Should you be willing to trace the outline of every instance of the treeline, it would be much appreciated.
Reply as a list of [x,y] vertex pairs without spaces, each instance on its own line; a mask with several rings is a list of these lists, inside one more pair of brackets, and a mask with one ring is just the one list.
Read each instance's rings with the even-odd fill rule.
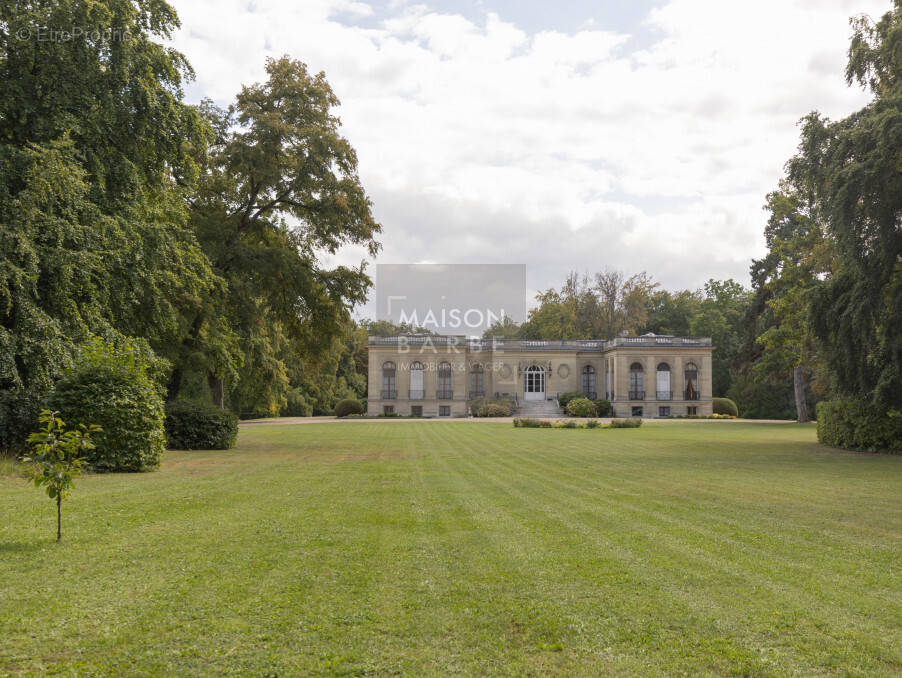
[[[649,333],[683,336],[710,336],[716,349],[713,354],[712,376],[714,397],[730,397],[738,404],[742,416],[754,418],[796,418],[791,370],[763,373],[759,367],[765,353],[759,341],[758,295],[734,280],[709,280],[701,290],[666,291],[645,272],[628,276],[618,271],[605,271],[594,275],[571,273],[560,288],[550,289],[536,296],[536,304],[523,324],[518,325],[507,319],[490,327],[484,335],[530,340],[608,338]],[[812,402],[823,395],[816,390],[815,374],[809,373],[803,376],[804,397]]]
[[813,111],[802,120],[798,152],[786,162],[784,178],[765,201],[767,254],[751,264],[752,289],[746,290],[732,280],[707,282],[703,291],[664,292],[644,273],[627,277],[611,271],[590,277],[572,274],[561,287],[538,295],[538,306],[520,328],[503,322],[487,333],[538,339],[599,336],[649,332],[711,336],[714,344],[714,393],[736,400],[744,417],[794,417],[807,422],[814,401],[835,400],[819,410],[819,435],[823,442],[862,449],[902,449],[902,173],[898,167],[902,152],[902,0],[895,0],[892,9],[876,22],[867,16],[854,16],[845,77],[848,85],[859,85],[873,96],[865,107],[842,120],[832,121]]
[[[266,62],[266,82],[244,86],[228,108],[183,103],[183,84],[194,75],[184,56],[163,44],[180,24],[173,8],[160,0],[60,0],[50,3],[2,3],[0,11],[0,448],[20,446],[59,377],[83,362],[84,348],[103,341],[109,354],[128,353],[141,362],[167,400],[199,399],[248,417],[325,410],[346,393],[363,394],[359,328],[350,321],[350,310],[365,299],[371,282],[363,267],[325,267],[321,256],[347,244],[363,245],[373,256],[380,230],[357,174],[357,157],[332,110],[339,104],[324,76],[287,57]],[[36,39],[45,27],[82,27],[64,39]]]

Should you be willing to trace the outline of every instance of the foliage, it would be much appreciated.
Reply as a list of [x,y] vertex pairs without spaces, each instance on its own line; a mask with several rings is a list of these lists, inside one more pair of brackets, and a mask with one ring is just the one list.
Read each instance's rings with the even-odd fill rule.
[[76,425],[97,424],[103,428],[93,439],[95,447],[86,458],[92,469],[99,472],[146,471],[158,467],[165,445],[163,398],[151,375],[161,369],[160,362],[142,342],[119,340],[111,344],[94,337],[79,353],[72,368],[67,371],[57,383],[49,396],[49,404],[63,417]]
[[512,408],[510,402],[506,400],[487,401],[484,397],[479,397],[474,399],[470,403],[470,412],[473,417],[509,417],[512,413]]
[[[205,101],[200,109],[214,131],[214,140],[204,164],[197,197],[192,203],[191,222],[204,251],[228,285],[222,295],[212,295],[192,323],[185,350],[195,352],[207,328],[223,324],[233,331],[235,351],[224,366],[211,362],[205,369],[224,401],[227,367],[236,373],[229,388],[232,408],[255,415],[274,416],[286,407],[290,388],[305,388],[311,374],[332,373],[330,367],[319,368],[334,352],[334,343],[348,327],[350,306],[364,301],[370,281],[362,266],[326,268],[319,259],[346,245],[362,245],[373,256],[380,248],[374,237],[382,230],[371,215],[371,205],[357,177],[357,153],[340,133],[340,121],[332,111],[340,103],[322,73],[312,75],[303,63],[284,57],[266,61],[267,81],[243,87],[234,105],[222,110]],[[179,362],[169,392],[177,393],[184,373]],[[331,410],[333,398],[310,394],[313,401]],[[343,384],[339,398],[352,395],[359,384]],[[292,365],[300,360],[302,375],[292,375]],[[315,389],[332,388],[333,384],[319,383]]]
[[75,430],[66,431],[65,423],[57,417],[57,413],[45,409],[38,417],[44,429],[29,435],[27,442],[32,448],[30,455],[21,460],[28,465],[28,478],[34,482],[35,487],[45,486],[47,495],[57,503],[57,541],[61,540],[61,502],[69,493],[73,485],[74,479],[80,475],[84,464],[83,456],[95,448],[91,438],[102,430],[96,425],[86,426],[82,424]]
[[558,396],[558,403],[561,408],[566,408],[570,401],[576,399],[586,399],[590,395],[582,391],[571,391],[563,393]]
[[607,427],[612,429],[629,428],[638,428],[642,426],[643,421],[639,418],[634,418],[616,419],[617,418],[611,420]]
[[[627,277],[617,271],[606,271],[591,277],[571,272],[560,291],[552,288],[536,296],[539,305],[530,311],[528,320],[521,326],[518,334],[520,339],[574,339],[611,338],[625,332],[636,332],[646,324],[651,295],[657,284],[644,272]],[[502,328],[503,333],[510,334],[512,327]]]
[[596,407],[593,401],[587,398],[574,398],[567,403],[566,410],[567,414],[574,417],[584,417],[584,418],[597,416],[597,412]]
[[363,414],[364,410],[360,402],[355,399],[343,399],[336,404],[334,410],[335,416],[341,418],[353,414]]
[[592,401],[594,405],[596,410],[597,416],[602,417],[607,417],[611,412],[611,403],[607,400],[603,398],[599,398]]
[[[179,24],[173,10],[166,2],[103,0],[89,3],[65,0],[51,3],[4,3],[0,9],[0,202],[0,404],[0,446],[11,447],[33,427],[46,396],[60,372],[72,363],[73,349],[93,334],[139,336],[160,349],[179,343],[186,315],[217,282],[192,234],[185,227],[185,202],[197,173],[196,160],[206,143],[207,129],[195,111],[181,102],[181,84],[192,74],[181,54],[161,44]],[[82,28],[84,32],[67,40],[37,39],[35,32],[48,27]]]
[[[735,375],[727,396],[737,404],[738,411],[743,418],[750,419],[761,419],[790,420],[796,418],[796,410],[794,404],[793,384],[787,379],[775,384],[768,383],[751,374],[741,372]],[[813,412],[813,403],[810,408]]]
[[297,417],[309,417],[313,415],[314,403],[302,387],[295,387],[290,389],[286,395],[286,405],[280,413],[282,416]]
[[547,420],[540,420],[532,418],[521,417],[519,418],[514,418],[513,425],[516,428],[552,428],[552,422]]
[[853,19],[853,32],[846,71],[847,83],[857,82],[874,96],[869,104],[841,121],[830,121],[815,112],[804,118],[798,154],[789,162],[790,176],[810,191],[835,253],[830,272],[812,293],[808,321],[841,396],[873,404],[879,412],[902,407],[902,238],[898,216],[902,208],[902,180],[898,160],[902,147],[902,65],[899,58],[902,35],[902,1],[895,0],[893,8],[876,23],[864,16]]
[[596,420],[592,419],[586,422],[585,423],[585,427],[588,429],[593,429],[601,427],[601,423]]
[[507,404],[498,402],[493,402],[487,404],[478,416],[489,417],[507,417],[511,416],[511,409]]
[[728,398],[723,398],[717,397],[713,399],[713,414],[723,414],[730,415],[735,417],[738,416],[738,409],[734,401]]
[[711,279],[705,285],[705,293],[697,315],[690,320],[690,335],[711,337],[715,349],[712,355],[712,392],[714,396],[725,396],[732,382],[732,367],[741,354],[744,344],[744,322],[750,302],[749,291],[733,279],[719,281]]
[[645,331],[657,334],[681,336],[688,336],[692,335],[691,321],[699,312],[704,297],[699,291],[684,290],[673,292],[658,290],[651,295]]
[[186,450],[224,450],[234,446],[238,431],[238,420],[234,413],[219,408],[208,402],[184,400],[177,400],[165,404],[165,426],[166,444],[169,449]]
[[871,405],[852,400],[821,401],[817,406],[817,430],[818,440],[823,444],[846,449],[902,453],[902,413],[898,410],[880,411]]
[[469,403],[469,409],[471,416],[476,417],[482,416],[481,413],[485,409],[487,401],[484,397],[480,396],[471,400]]

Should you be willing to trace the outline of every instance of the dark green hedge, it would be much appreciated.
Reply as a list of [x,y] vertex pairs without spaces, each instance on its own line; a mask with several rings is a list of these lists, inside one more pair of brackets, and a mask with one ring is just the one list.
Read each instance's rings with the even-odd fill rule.
[[228,449],[234,446],[237,435],[237,417],[234,413],[219,408],[212,404],[186,400],[177,400],[167,404],[165,426],[167,448],[185,450],[205,450]]
[[80,424],[98,424],[103,430],[92,437],[96,445],[87,460],[93,470],[99,472],[134,472],[151,470],[158,467],[165,447],[163,400],[149,379],[139,379],[125,371],[116,369],[105,369],[92,366],[67,374],[56,385],[49,398],[49,407],[57,411],[70,430]]
[[902,413],[895,411],[883,412],[869,404],[852,401],[835,400],[818,402],[816,410],[817,414],[817,435],[820,442],[830,446],[847,449],[902,453]]
[[340,418],[345,417],[351,414],[362,414],[364,410],[362,405],[357,399],[342,399],[336,404],[334,410],[335,416]]
[[596,408],[597,416],[602,417],[608,416],[611,412],[611,403],[606,399],[600,398],[593,401]]
[[724,414],[738,417],[738,409],[736,403],[732,400],[728,398],[721,398],[715,397],[713,400],[713,414]]

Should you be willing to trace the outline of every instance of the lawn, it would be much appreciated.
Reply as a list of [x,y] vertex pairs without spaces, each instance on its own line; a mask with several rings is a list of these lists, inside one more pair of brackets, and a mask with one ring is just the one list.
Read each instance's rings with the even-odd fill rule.
[[635,430],[547,430],[464,422],[387,422],[244,426],[236,449],[225,452],[171,452],[155,474],[85,476],[64,508],[64,541],[55,544],[55,505],[17,477],[0,476],[0,675],[347,675],[636,675],[902,676],[902,457],[851,454],[820,447],[810,426],[696,422],[657,423]]

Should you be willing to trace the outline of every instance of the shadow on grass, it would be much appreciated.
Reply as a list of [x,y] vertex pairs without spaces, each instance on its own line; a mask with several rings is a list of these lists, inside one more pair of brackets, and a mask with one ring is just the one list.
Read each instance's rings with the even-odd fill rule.
[[41,540],[34,542],[0,542],[0,555],[6,554],[27,553],[38,551],[47,546],[55,545],[58,543],[54,540]]

